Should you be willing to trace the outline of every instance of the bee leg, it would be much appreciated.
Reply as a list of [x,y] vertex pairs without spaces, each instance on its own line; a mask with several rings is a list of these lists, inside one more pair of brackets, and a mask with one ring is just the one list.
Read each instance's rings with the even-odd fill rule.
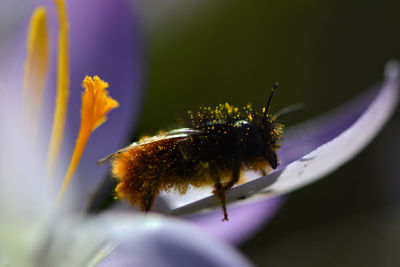
[[143,198],[142,207],[142,211],[149,212],[151,209],[155,199],[158,194],[159,191],[158,186],[159,183],[158,182],[160,178],[158,174],[157,176],[150,180],[152,181],[147,187],[145,190],[145,192]]
[[261,171],[262,175],[262,176],[266,176],[268,174],[266,170],[264,169],[259,170]]
[[154,190],[147,190],[144,196],[143,202],[142,211],[145,211],[146,213],[150,211],[155,198],[155,194]]
[[215,183],[215,190],[213,190],[213,194],[216,196],[219,201],[222,208],[222,211],[224,216],[222,220],[223,221],[228,221],[228,216],[226,208],[225,194],[225,190],[221,183],[220,182],[216,182],[218,183]]
[[224,190],[229,190],[235,184],[239,181],[240,173],[240,167],[241,167],[240,163],[236,162],[235,162],[232,167],[232,177],[230,181],[224,185]]
[[228,221],[228,216],[226,208],[225,189],[223,185],[221,183],[217,172],[215,168],[211,168],[210,171],[215,181],[215,185],[214,186],[215,190],[213,190],[213,194],[216,196],[219,201],[222,208],[223,216],[224,216],[222,220],[223,221]]

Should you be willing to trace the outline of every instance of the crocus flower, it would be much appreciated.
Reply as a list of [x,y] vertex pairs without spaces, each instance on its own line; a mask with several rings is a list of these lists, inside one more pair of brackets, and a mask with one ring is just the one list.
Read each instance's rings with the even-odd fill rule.
[[[106,217],[89,218],[71,210],[69,201],[80,196],[83,192],[68,191],[69,197],[63,198],[65,190],[58,194],[52,190],[46,175],[44,149],[41,145],[46,143],[43,136],[31,134],[38,129],[36,116],[37,106],[41,101],[36,98],[47,72],[47,37],[45,23],[46,9],[40,8],[35,10],[29,34],[28,53],[25,67],[24,88],[24,111],[20,117],[17,95],[11,92],[18,89],[10,86],[19,83],[0,83],[0,97],[5,100],[0,109],[0,124],[2,128],[0,135],[1,148],[0,157],[0,265],[13,266],[93,266],[98,264],[121,243],[122,245],[105,264],[109,266],[120,266],[122,260],[129,260],[129,266],[166,266],[186,266],[189,261],[198,260],[198,264],[210,266],[250,266],[249,262],[232,249],[216,240],[210,239],[194,227],[180,221],[156,216],[145,216],[141,214],[134,214]],[[66,177],[72,177],[83,148],[81,144],[87,142],[88,135],[104,123],[108,112],[119,104],[107,94],[108,84],[96,76],[92,78],[87,76],[82,83],[86,91],[82,94],[81,119],[76,147],[80,148],[74,152]],[[64,88],[68,81],[68,64],[64,64],[68,59],[66,25],[64,1],[58,0],[57,4],[61,23],[59,57],[58,79],[66,82],[58,86]],[[49,129],[48,125],[52,120],[47,113],[51,109],[44,104],[45,121],[42,127],[44,131]],[[136,250],[122,251],[124,242]],[[55,169],[54,176],[58,176],[65,168]]]
[[[329,120],[325,120],[328,126],[335,126],[331,128],[323,126],[317,127],[312,125],[313,131],[304,134],[304,126],[299,127],[304,135],[296,136],[296,144],[290,146],[290,135],[294,132],[288,131],[286,139],[286,143],[283,145],[280,156],[282,162],[281,167],[277,172],[259,179],[253,179],[252,181],[240,186],[233,190],[228,195],[228,200],[232,201],[245,198],[249,200],[268,197],[273,194],[269,193],[270,188],[266,189],[268,192],[261,197],[257,193],[261,192],[271,184],[279,185],[277,192],[280,193],[297,188],[299,182],[303,183],[308,179],[314,179],[321,176],[321,173],[327,172],[337,167],[345,159],[354,154],[354,151],[359,149],[372,137],[367,135],[365,139],[361,139],[364,143],[358,144],[355,150],[350,150],[349,154],[345,154],[339,163],[333,159],[330,163],[334,166],[329,166],[316,171],[311,168],[311,172],[303,176],[304,170],[307,166],[295,163],[301,162],[307,159],[303,156],[309,153],[323,144],[336,140],[341,136],[341,133],[347,131],[349,125],[356,125],[357,119],[361,119],[361,115],[368,105],[368,99],[357,107],[353,114],[346,114],[346,118],[337,123],[329,124]],[[210,198],[193,203],[196,196],[189,194],[186,198],[190,200],[186,203],[191,203],[184,207],[184,198],[179,197],[179,203],[174,205],[174,196],[172,200],[167,197],[167,200],[172,208],[174,213],[184,213],[206,208],[215,204],[212,199],[210,203]],[[302,176],[304,179],[293,180],[287,184],[283,183],[279,183],[280,179],[290,180],[287,175],[293,170],[298,172],[298,176]],[[397,74],[393,75],[389,75],[388,81],[397,82]],[[197,198],[204,198],[203,194],[197,192]],[[315,162],[310,157],[310,163]],[[257,207],[252,213],[257,213]],[[306,147],[303,149],[297,149],[302,146]],[[279,175],[278,183],[275,182]],[[289,148],[286,152],[284,147]],[[382,123],[383,120],[376,120]],[[254,218],[248,221],[255,221]],[[397,89],[397,85],[392,87]],[[393,104],[388,106],[393,108]],[[247,206],[246,211],[250,210]],[[387,112],[384,117],[387,118]],[[297,177],[292,175],[289,177]],[[379,130],[379,127],[374,128]],[[242,224],[241,229],[244,229]],[[313,164],[319,164],[322,162]]]

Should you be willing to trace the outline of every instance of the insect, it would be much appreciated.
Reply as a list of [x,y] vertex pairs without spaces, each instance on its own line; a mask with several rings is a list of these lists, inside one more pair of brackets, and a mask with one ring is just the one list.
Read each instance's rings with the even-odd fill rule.
[[264,172],[270,168],[274,169],[279,165],[276,153],[282,134],[283,125],[276,121],[283,113],[272,115],[268,113],[272,98],[276,91],[278,84],[274,84],[266,106],[259,112],[253,110],[250,104],[241,109],[227,104],[221,104],[214,108],[204,107],[197,112],[189,111],[185,127],[161,133],[152,137],[145,137],[130,145],[99,161],[99,163],[106,161],[111,161],[113,175],[118,181],[116,192],[118,197],[128,199],[132,205],[138,205],[142,211],[150,211],[153,203],[160,191],[176,190],[181,194],[185,194],[189,187],[213,186],[214,190],[212,192],[216,197],[222,209],[223,221],[229,219],[226,207],[225,192],[234,186],[239,180],[243,172],[249,170]]

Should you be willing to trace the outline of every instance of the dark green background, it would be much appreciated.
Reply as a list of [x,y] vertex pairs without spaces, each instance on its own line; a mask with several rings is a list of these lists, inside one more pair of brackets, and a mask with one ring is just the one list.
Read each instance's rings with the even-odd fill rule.
[[[251,102],[260,108],[266,101],[273,81],[280,81],[281,87],[273,102],[272,111],[297,102],[306,103],[306,109],[285,119],[288,125],[313,117],[342,103],[381,80],[384,66],[389,59],[400,58],[400,1],[245,1],[233,0],[220,5],[218,10],[203,10],[196,19],[191,20],[185,31],[172,38],[168,38],[168,23],[148,35],[149,51],[147,89],[144,107],[137,134],[152,134],[174,122],[176,118],[187,110],[202,105],[215,105],[226,101],[239,106]],[[292,193],[285,205],[271,223],[239,248],[259,266],[397,266],[400,261],[400,223],[398,210],[399,180],[399,116],[398,111],[392,120],[375,141],[354,160],[319,182]]]

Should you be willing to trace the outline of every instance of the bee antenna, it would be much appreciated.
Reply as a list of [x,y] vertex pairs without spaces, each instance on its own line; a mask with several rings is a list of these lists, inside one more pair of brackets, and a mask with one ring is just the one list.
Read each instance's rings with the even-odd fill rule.
[[275,82],[272,88],[272,90],[269,97],[266,107],[265,106],[263,117],[264,115],[264,121],[266,118],[269,110],[270,104],[271,106],[272,99],[275,93],[278,88],[279,84],[278,82]]
[[278,88],[279,84],[278,82],[275,82],[272,88],[267,104],[265,108],[265,109],[264,113],[266,114],[269,110],[270,105],[272,101],[272,99],[275,93]]

